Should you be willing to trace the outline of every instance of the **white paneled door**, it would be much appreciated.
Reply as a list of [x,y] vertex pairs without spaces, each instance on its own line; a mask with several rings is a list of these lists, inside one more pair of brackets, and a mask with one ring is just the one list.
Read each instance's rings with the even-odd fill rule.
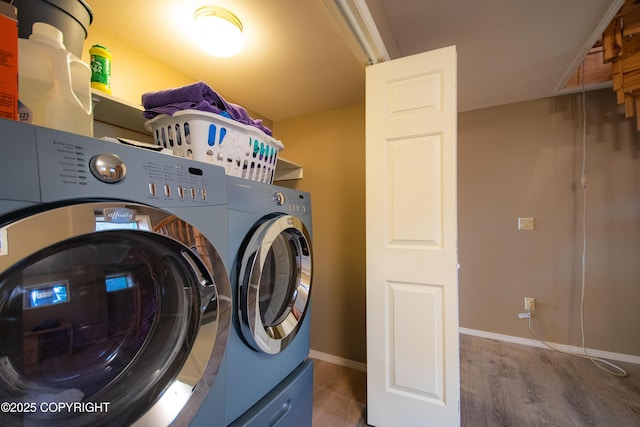
[[367,67],[366,112],[366,140],[367,360],[367,423],[377,427],[456,426],[460,424],[459,405],[459,374],[456,157],[457,135],[456,78],[457,57],[455,47],[448,47]]

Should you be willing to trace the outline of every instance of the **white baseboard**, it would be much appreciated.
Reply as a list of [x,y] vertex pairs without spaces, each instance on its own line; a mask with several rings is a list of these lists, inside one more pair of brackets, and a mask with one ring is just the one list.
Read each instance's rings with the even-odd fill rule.
[[[489,332],[465,328],[459,328],[459,333],[469,335],[501,341],[535,347],[548,348],[545,344],[535,339],[530,339]],[[588,355],[604,359],[637,364],[640,364],[640,356],[630,355],[605,351],[587,348]],[[553,343],[548,343],[558,350],[579,354],[584,354],[582,347]]]
[[361,371],[366,372],[366,364],[326,353],[321,352],[313,350],[310,350],[310,357],[316,359],[322,360],[328,362],[333,363],[337,365],[346,367],[354,369]]
[[[535,339],[531,339],[466,328],[459,328],[459,333],[469,335],[533,347],[548,348],[545,344]],[[366,373],[367,367],[366,363],[359,362],[322,352],[310,350],[310,357],[361,371]],[[630,355],[599,350],[587,348],[589,355],[603,359],[629,363],[640,364],[640,356]],[[584,354],[583,349],[580,347],[554,343],[548,343],[561,351],[580,354]]]

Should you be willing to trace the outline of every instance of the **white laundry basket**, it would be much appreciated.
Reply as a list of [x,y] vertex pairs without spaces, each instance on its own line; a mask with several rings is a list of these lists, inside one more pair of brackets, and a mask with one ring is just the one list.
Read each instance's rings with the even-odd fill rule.
[[226,174],[269,184],[273,182],[278,153],[284,148],[282,143],[253,126],[246,125],[218,114],[192,110],[182,110],[172,116],[161,114],[146,122],[145,127],[152,132],[156,144],[173,151],[174,155],[223,166]]

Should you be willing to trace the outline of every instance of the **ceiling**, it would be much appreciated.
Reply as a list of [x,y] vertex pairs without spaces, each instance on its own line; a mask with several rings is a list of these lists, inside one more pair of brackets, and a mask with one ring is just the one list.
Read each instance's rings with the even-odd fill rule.
[[[132,46],[169,64],[195,81],[204,80],[224,97],[275,121],[313,113],[363,101],[366,58],[338,11],[333,0],[86,0],[95,13],[92,27],[126,41]],[[366,0],[367,11],[374,17],[375,27],[392,59],[456,44],[458,55],[458,102],[459,112],[550,96],[556,94],[622,4],[623,0],[483,0]],[[217,4],[232,10],[243,22],[246,44],[242,53],[232,58],[216,58],[207,56],[190,41],[189,21],[196,8],[206,4]],[[345,0],[350,4],[363,6],[365,0]]]

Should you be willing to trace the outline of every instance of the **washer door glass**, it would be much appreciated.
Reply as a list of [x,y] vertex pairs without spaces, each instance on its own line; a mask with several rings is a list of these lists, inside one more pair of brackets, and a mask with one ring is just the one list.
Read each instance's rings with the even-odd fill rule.
[[[4,426],[19,425],[128,425],[145,413],[169,390],[177,395],[180,388],[188,389],[183,405],[200,378],[192,371],[188,361],[197,343],[198,332],[218,316],[217,293],[208,269],[195,252],[174,238],[152,232],[114,229],[77,235],[37,250],[0,273],[0,402],[9,402],[14,411],[0,411],[0,424]],[[216,336],[216,323],[210,323],[214,330],[204,355],[198,355],[200,364],[207,364]],[[101,211],[96,204],[75,206],[76,210]],[[168,411],[175,415],[179,410],[174,401]],[[18,245],[20,240],[12,238],[9,228],[9,243]]]
[[264,221],[255,231],[244,249],[239,274],[239,307],[242,334],[247,342],[256,350],[271,354],[282,352],[294,338],[303,320],[308,308],[312,274],[312,259],[310,237],[305,225],[299,218],[289,215],[281,215]]

